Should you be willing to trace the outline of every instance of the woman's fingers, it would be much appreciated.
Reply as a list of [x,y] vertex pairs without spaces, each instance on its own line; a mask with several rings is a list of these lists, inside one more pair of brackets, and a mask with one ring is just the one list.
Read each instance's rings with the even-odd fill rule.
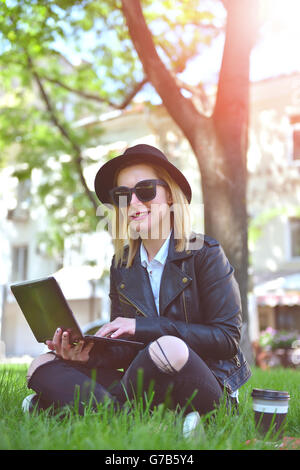
[[83,340],[78,341],[76,344],[70,344],[70,335],[68,331],[64,331],[60,328],[58,328],[55,333],[52,341],[49,340],[45,342],[50,350],[55,350],[56,354],[63,359],[67,360],[71,360],[83,362],[87,362],[89,358],[89,354],[94,344],[93,342],[88,342],[88,343]]
[[71,345],[69,342],[69,333],[65,331],[62,335],[62,358],[66,360],[72,360],[82,362],[87,362],[89,358],[89,353],[92,348],[94,344],[90,342],[86,344],[84,340],[80,340],[76,345]]
[[114,326],[113,322],[111,323],[109,323],[103,326],[96,332],[95,336],[99,336],[102,337],[109,335],[111,332],[115,330],[115,326]]
[[118,329],[118,325],[116,321],[117,319],[112,322],[108,323],[100,328],[97,332],[95,336],[106,337],[106,336],[110,336],[111,334],[112,333]]
[[120,327],[111,334],[111,338],[115,338],[115,339],[125,334],[129,334],[127,330],[121,327]]
[[55,350],[55,346],[53,342],[53,341],[48,340],[47,339],[46,344],[48,347],[48,349],[53,350]]
[[94,345],[94,343],[92,342],[84,343],[83,341],[83,347],[80,354],[80,359],[85,362],[88,361],[89,357],[89,354]]
[[[64,331],[62,335],[61,346],[61,354],[64,360],[65,359],[70,359],[70,353],[69,355],[69,353],[72,347],[69,342],[69,333],[66,331]],[[74,348],[78,347],[79,342],[75,347]],[[72,354],[71,354],[72,357],[74,355]]]
[[84,350],[89,353],[93,347],[94,345],[94,343],[90,341],[91,342],[89,342],[85,345]]
[[61,340],[62,332],[61,328],[58,328],[54,334],[53,338],[53,342],[54,348],[57,354],[60,355],[61,353]]
[[109,335],[113,338],[119,337],[125,334],[131,335],[135,335],[136,320],[134,319],[122,317],[117,317],[116,319],[109,323],[101,327],[96,334],[96,336],[104,337]]

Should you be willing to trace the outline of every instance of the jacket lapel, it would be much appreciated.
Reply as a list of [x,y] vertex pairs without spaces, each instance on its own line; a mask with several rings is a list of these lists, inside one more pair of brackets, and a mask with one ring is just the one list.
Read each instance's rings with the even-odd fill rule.
[[140,249],[138,249],[134,259],[132,268],[126,269],[122,269],[121,281],[118,287],[119,292],[131,303],[136,306],[143,315],[147,317],[157,317],[158,315],[147,270],[141,265],[140,254]]
[[187,258],[193,255],[190,250],[185,250],[181,252],[176,252],[175,247],[173,232],[170,241],[169,250],[167,259],[162,276],[160,288],[160,315],[164,315],[164,313],[169,304],[188,286],[189,286],[193,279],[182,269],[178,265],[178,261],[182,261]]

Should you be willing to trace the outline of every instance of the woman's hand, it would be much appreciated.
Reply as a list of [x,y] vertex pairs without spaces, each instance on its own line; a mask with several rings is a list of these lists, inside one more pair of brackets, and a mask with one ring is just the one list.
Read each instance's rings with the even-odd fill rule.
[[135,334],[136,324],[136,320],[132,318],[117,317],[116,319],[111,322],[104,325],[99,329],[95,335],[102,337],[109,336],[112,338],[117,338],[126,335],[132,336]]
[[71,345],[69,342],[69,334],[67,331],[63,332],[61,328],[58,328],[55,333],[52,341],[45,341],[49,349],[56,352],[57,356],[63,359],[85,363],[89,360],[89,354],[94,344],[93,342],[85,343],[82,339],[75,345]]

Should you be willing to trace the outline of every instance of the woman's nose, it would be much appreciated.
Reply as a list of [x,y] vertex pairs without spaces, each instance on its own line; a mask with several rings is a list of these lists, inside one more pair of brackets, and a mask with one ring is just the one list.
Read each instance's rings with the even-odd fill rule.
[[140,203],[140,201],[136,195],[135,192],[132,192],[131,202],[130,203],[131,205],[134,204]]

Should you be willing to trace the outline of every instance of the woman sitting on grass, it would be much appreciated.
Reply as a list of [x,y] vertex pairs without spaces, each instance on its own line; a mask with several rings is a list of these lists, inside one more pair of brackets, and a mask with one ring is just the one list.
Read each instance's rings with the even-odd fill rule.
[[[113,204],[115,214],[113,232],[115,251],[110,274],[111,321],[100,328],[96,335],[130,339],[144,343],[144,348],[138,352],[130,346],[112,346],[101,352],[96,344],[81,341],[76,345],[70,345],[68,333],[58,328],[52,341],[46,343],[52,351],[35,359],[28,370],[28,387],[37,392],[33,402],[39,400],[39,407],[60,406],[73,403],[76,388],[79,394],[79,413],[85,412],[83,404],[92,400],[95,406],[107,397],[118,407],[135,397],[138,387],[137,373],[140,368],[143,372],[142,395],[153,386],[152,407],[167,400],[167,405],[174,410],[178,406],[188,413],[193,410],[202,415],[214,409],[221,400],[225,389],[233,398],[241,385],[249,379],[250,371],[239,346],[241,322],[240,294],[233,270],[218,242],[207,236],[192,235],[189,228],[188,205],[191,200],[191,188],[185,177],[157,148],[147,145],[136,145],[102,166],[95,177],[95,190],[100,202]],[[92,369],[96,370],[95,381],[91,379]]]

